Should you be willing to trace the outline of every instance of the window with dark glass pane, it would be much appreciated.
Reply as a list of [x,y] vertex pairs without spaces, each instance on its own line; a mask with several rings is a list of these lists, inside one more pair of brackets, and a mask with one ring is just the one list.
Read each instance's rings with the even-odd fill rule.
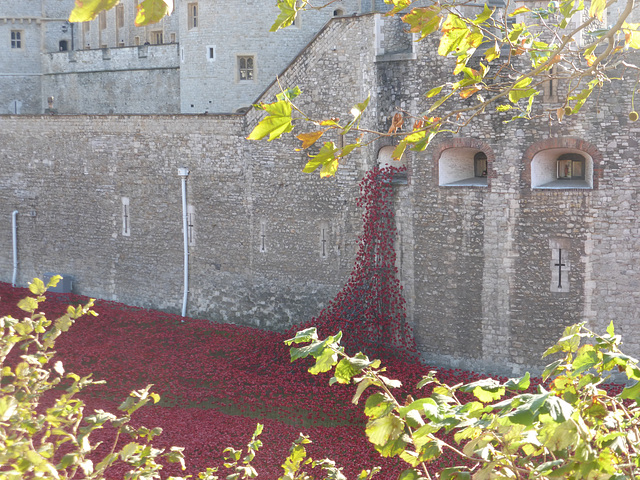
[[557,178],[560,180],[585,180],[585,159],[581,154],[569,153],[560,156],[557,160]]
[[22,47],[22,40],[21,31],[11,31],[11,48],[17,49],[21,49]]
[[253,80],[254,60],[252,56],[242,56],[238,58],[239,74],[239,80]]

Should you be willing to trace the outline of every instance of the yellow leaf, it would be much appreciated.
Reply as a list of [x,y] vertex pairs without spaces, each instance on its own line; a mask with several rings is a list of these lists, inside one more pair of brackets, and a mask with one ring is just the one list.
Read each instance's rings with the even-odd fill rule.
[[170,14],[172,10],[173,0],[145,0],[137,6],[138,12],[134,22],[137,27],[159,22],[163,17]]
[[474,87],[469,87],[462,90],[459,94],[461,98],[466,99],[468,98],[477,92],[480,91],[480,88],[473,86]]
[[301,149],[306,149],[313,145],[326,131],[323,130],[319,131],[298,134],[296,138],[303,142]]
[[604,20],[603,19],[603,13],[605,9],[606,5],[606,0],[592,0],[589,10],[589,17],[596,18],[600,21]]
[[625,34],[625,43],[628,48],[640,49],[640,32],[639,30],[640,24],[634,23],[629,24],[625,22],[623,25],[623,30]]
[[117,4],[119,0],[76,0],[74,8],[69,17],[69,22],[84,22],[92,20],[103,10],[108,10]]
[[531,12],[531,11],[528,7],[524,6],[517,9],[508,16],[512,17],[522,13]]

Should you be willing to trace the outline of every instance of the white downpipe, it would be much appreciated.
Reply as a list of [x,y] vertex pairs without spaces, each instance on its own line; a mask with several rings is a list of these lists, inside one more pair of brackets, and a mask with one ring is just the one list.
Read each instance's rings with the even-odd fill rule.
[[182,167],[177,170],[182,180],[182,197],[183,219],[184,258],[184,289],[183,296],[182,317],[186,316],[188,296],[189,265],[188,230],[188,220],[186,186],[187,178],[189,174],[188,168]]
[[12,214],[12,229],[13,251],[13,267],[12,286],[15,287],[16,283],[18,267],[17,244],[17,216],[19,212],[16,209]]

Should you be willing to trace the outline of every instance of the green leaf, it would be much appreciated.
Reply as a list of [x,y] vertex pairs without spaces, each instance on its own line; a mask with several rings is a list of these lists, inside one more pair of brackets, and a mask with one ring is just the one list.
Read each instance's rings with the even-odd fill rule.
[[431,112],[438,108],[441,105],[454,94],[452,92],[447,95],[444,96],[439,99],[430,107],[429,112]]
[[367,388],[373,384],[375,383],[370,378],[363,378],[359,379],[357,388],[353,398],[352,399],[352,403],[357,404],[361,396]]
[[250,140],[260,140],[269,134],[269,142],[292,130],[293,126],[291,117],[292,109],[290,103],[284,100],[269,104],[261,104],[259,107],[268,112],[268,116],[259,122],[247,138]]
[[331,370],[333,366],[337,363],[338,359],[338,354],[331,348],[328,347],[323,350],[321,355],[316,358],[316,363],[311,367],[308,370],[310,373],[315,375],[321,373]]
[[276,6],[279,8],[280,12],[274,23],[271,27],[269,31],[271,32],[275,32],[281,28],[285,28],[291,25],[295,20],[297,13],[297,0],[277,0]]
[[519,99],[525,98],[529,98],[538,93],[535,88],[525,88],[530,84],[532,79],[527,77],[522,79],[515,84],[513,89],[509,93],[509,99],[513,104],[517,103]]
[[522,395],[515,397],[511,402],[512,405],[516,407],[505,415],[512,423],[528,426],[531,426],[538,417],[544,405],[546,400],[550,396],[550,391],[535,395]]
[[35,299],[31,297],[27,297],[19,301],[17,306],[22,310],[27,312],[31,312],[35,311],[38,307],[38,301]]
[[4,422],[8,421],[16,411],[18,406],[18,402],[16,398],[12,396],[5,396],[0,399],[0,420]]
[[486,3],[484,6],[483,12],[480,13],[473,21],[474,25],[479,25],[487,21],[492,15],[495,10],[495,9],[490,9]]
[[56,467],[58,470],[62,470],[72,465],[75,465],[78,461],[79,457],[78,453],[74,452],[75,453],[70,453],[63,456],[59,463]]
[[364,412],[369,418],[373,419],[388,415],[394,408],[394,403],[388,396],[379,392],[377,392],[368,397],[365,405]]
[[488,49],[485,53],[485,57],[488,63],[500,57],[500,48],[497,42],[498,41],[496,41],[493,46]]
[[375,444],[375,449],[379,452],[381,456],[386,457],[392,457],[400,455],[405,449],[407,445],[406,439],[410,438],[403,435],[401,435],[396,438],[389,440],[387,443],[381,446]]
[[368,423],[365,431],[369,439],[374,445],[383,446],[391,440],[397,439],[401,434],[403,430],[404,424],[401,419],[394,415],[390,414],[373,420]]
[[393,9],[386,15],[392,15],[397,13],[403,10],[408,7],[412,4],[414,0],[386,0],[386,3],[394,5]]
[[[539,440],[548,448],[553,451],[558,451],[563,450],[573,445],[577,445],[580,441],[578,430],[576,423],[572,420],[560,423],[550,422],[545,423],[540,429],[538,436]],[[542,464],[539,468],[542,470]]]
[[439,94],[444,86],[445,85],[440,85],[440,86],[433,88],[430,90],[425,94],[426,98],[430,98]]
[[610,321],[610,323],[607,328],[606,331],[612,338],[615,334],[615,330],[613,321]]
[[518,378],[509,379],[504,385],[506,388],[511,389],[520,390],[520,391],[528,389],[530,385],[530,375],[527,371],[522,377]]
[[171,14],[173,4],[172,0],[145,0],[138,5],[138,11],[135,20],[135,26],[139,27],[159,22],[164,17]]
[[441,470],[440,475],[440,480],[470,480],[471,476],[470,472],[462,470],[467,467],[449,467]]
[[499,399],[505,394],[505,387],[500,384],[497,380],[489,378],[471,383],[460,387],[460,391],[465,392],[472,392],[477,399],[485,403]]
[[442,26],[442,35],[438,50],[439,56],[446,56],[452,54],[461,55],[465,55],[480,46],[484,38],[482,33],[476,26],[470,27],[460,16],[450,13]]
[[138,446],[138,444],[133,442],[130,442],[130,443],[126,445],[120,450],[119,455],[121,459],[122,460],[126,462],[136,451]]
[[546,410],[554,421],[559,422],[565,422],[569,420],[575,409],[568,403],[560,397],[553,396],[549,396],[546,400],[544,406],[543,411]]
[[577,324],[566,327],[563,333],[563,336],[556,344],[545,351],[542,358],[557,352],[565,352],[570,353],[575,352],[578,350],[581,341],[580,336],[581,324]]
[[291,101],[297,97],[302,93],[301,89],[297,86],[291,88],[289,88],[276,95],[277,100],[281,101],[282,100],[287,100]]
[[428,413],[427,417],[434,421],[433,415],[437,409],[437,404],[433,399],[429,398],[422,398],[412,402],[408,405],[399,408],[399,414],[401,418],[406,418],[409,412],[413,410],[417,410],[422,413],[423,411]]
[[418,480],[421,478],[420,476],[415,469],[411,468],[402,472],[398,478],[398,480]]
[[73,23],[78,22],[86,22],[94,19],[100,11],[109,10],[119,2],[119,0],[76,0],[76,5],[69,17],[68,21]]
[[343,384],[348,384],[354,376],[360,374],[364,368],[369,367],[377,368],[380,364],[380,360],[369,361],[368,357],[360,352],[354,357],[347,357],[340,360],[335,370],[335,377],[337,382]]
[[289,346],[294,343],[298,343],[309,342],[318,340],[317,330],[315,327],[311,327],[297,332],[295,337],[285,340],[285,344]]
[[577,376],[593,367],[599,363],[600,359],[598,353],[594,348],[593,345],[587,344],[580,348],[577,354],[576,358],[573,363],[573,369],[574,367],[573,375]]
[[624,399],[636,400],[636,402],[640,403],[640,383],[636,382],[630,386],[625,387],[623,391],[621,392],[620,397]]

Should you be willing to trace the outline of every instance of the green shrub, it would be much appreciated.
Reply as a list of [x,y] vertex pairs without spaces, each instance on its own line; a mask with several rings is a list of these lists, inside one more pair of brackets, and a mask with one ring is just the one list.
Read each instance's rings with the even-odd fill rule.
[[[55,286],[61,277],[56,276],[45,286],[41,280],[35,278],[28,288],[34,295],[18,302],[18,307],[27,314],[23,319],[17,319],[7,316],[0,318],[0,479],[21,480],[26,478],[49,479],[67,479],[79,474],[86,479],[104,478],[104,472],[112,465],[123,463],[129,467],[128,479],[158,479],[161,466],[158,462],[162,457],[170,462],[184,462],[181,448],[172,447],[166,451],[152,447],[152,439],[161,433],[161,429],[133,428],[128,423],[134,412],[151,401],[158,401],[159,397],[150,391],[150,386],[134,392],[119,406],[120,417],[98,409],[90,415],[85,415],[83,401],[77,398],[77,394],[88,386],[98,383],[89,376],[82,377],[64,370],[62,363],[58,360],[51,366],[56,339],[73,325],[74,321],[83,315],[92,315],[93,300],[77,307],[69,306],[66,313],[53,321],[46,318],[45,313],[36,313],[48,287]],[[109,453],[101,459],[95,460],[95,451],[99,443],[94,443],[91,434],[109,423],[116,430]],[[43,397],[48,391],[54,396],[51,407],[44,408],[42,404]],[[118,449],[118,439],[129,436],[131,441]],[[6,360],[14,350],[11,362]]]
[[[618,480],[640,478],[640,408],[640,371],[637,360],[622,353],[619,348],[621,340],[611,323],[604,335],[593,333],[583,323],[566,328],[562,338],[544,354],[562,356],[547,367],[542,375],[547,387],[541,385],[531,394],[529,374],[503,383],[491,378],[470,383],[451,386],[441,383],[433,372],[421,380],[416,388],[431,385],[431,395],[401,403],[392,392],[400,383],[384,376],[379,360],[371,360],[360,352],[351,358],[340,344],[341,334],[320,340],[314,328],[301,331],[286,344],[304,344],[290,350],[292,360],[311,356],[316,360],[309,370],[313,374],[332,371],[331,383],[356,384],[357,388],[352,402],[357,403],[368,388],[375,388],[365,402],[364,412],[368,417],[365,434],[382,456],[400,456],[408,465],[399,480],[430,479],[428,464],[446,451],[453,452],[457,464],[438,473],[440,479],[550,479],[557,478]],[[614,374],[625,374],[629,384],[617,394],[611,393],[604,387]],[[454,442],[445,442],[443,433],[454,433]],[[472,396],[472,401],[461,401],[461,391]]]

